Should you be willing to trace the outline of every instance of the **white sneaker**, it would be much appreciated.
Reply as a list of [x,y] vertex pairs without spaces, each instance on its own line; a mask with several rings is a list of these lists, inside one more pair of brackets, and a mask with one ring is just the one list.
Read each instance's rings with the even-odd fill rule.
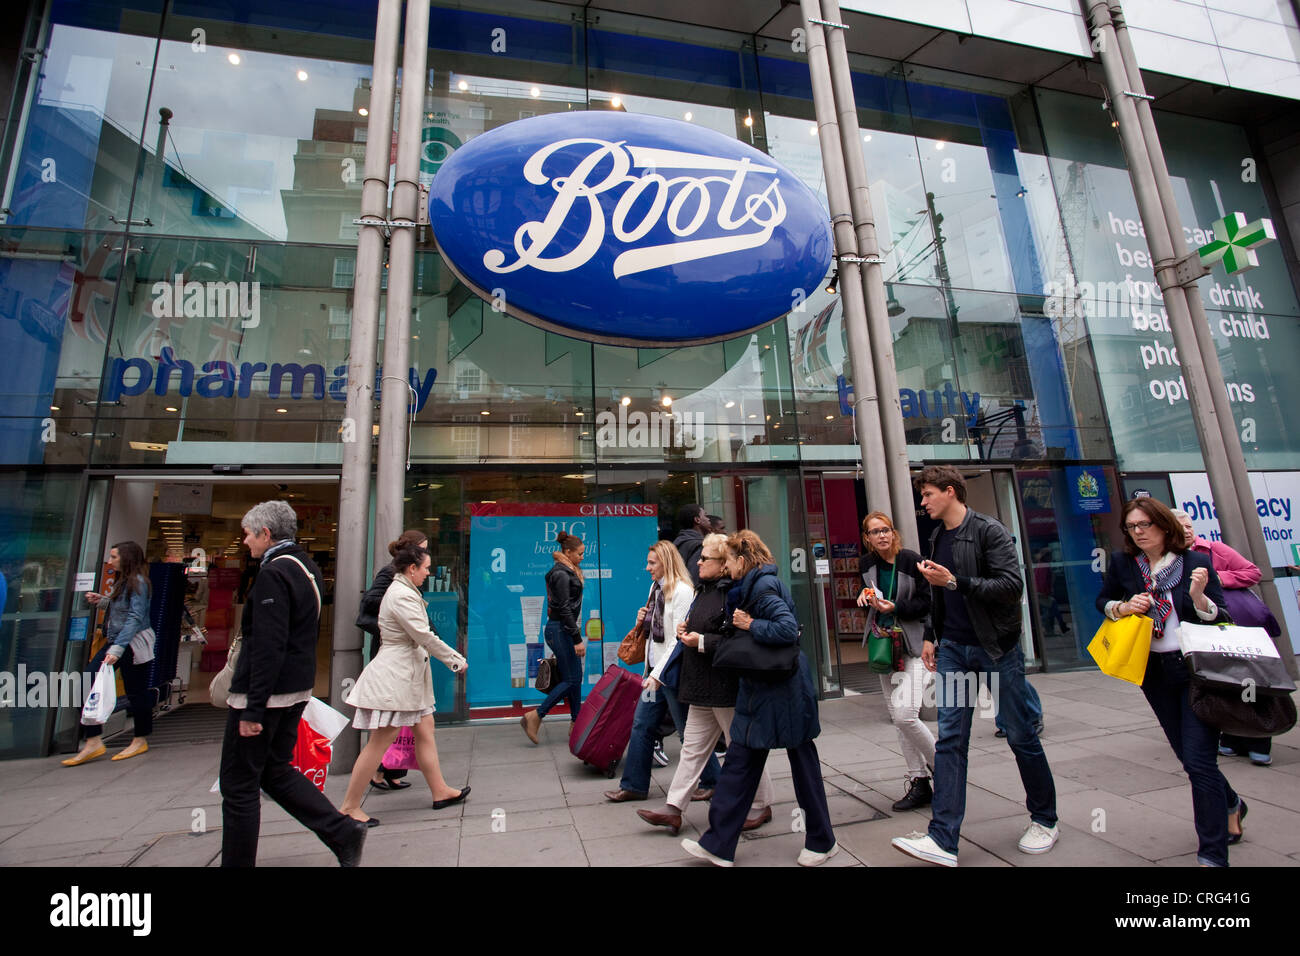
[[921,860],[943,866],[954,867],[958,865],[957,854],[943,850],[926,832],[913,831],[906,837],[895,838],[890,842],[894,848],[908,855]]
[[808,867],[819,866],[839,851],[838,843],[836,843],[827,851],[823,852],[813,851],[806,848],[802,849],[797,859],[798,865]]
[[1038,854],[1045,853],[1052,849],[1059,838],[1059,826],[1053,826],[1048,828],[1032,821],[1025,831],[1018,844],[1020,851],[1029,854]]
[[717,856],[711,853],[704,848],[696,841],[689,839],[684,839],[681,844],[684,849],[693,856],[710,862],[721,867],[734,867],[734,862]]

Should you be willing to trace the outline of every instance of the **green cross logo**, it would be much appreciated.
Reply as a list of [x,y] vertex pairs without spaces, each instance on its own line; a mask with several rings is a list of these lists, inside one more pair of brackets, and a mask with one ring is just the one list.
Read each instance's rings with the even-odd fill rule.
[[1198,249],[1199,261],[1208,270],[1213,263],[1222,260],[1225,269],[1230,276],[1259,266],[1257,254],[1253,250],[1260,245],[1277,239],[1272,220],[1263,218],[1247,224],[1244,213],[1236,212],[1213,223],[1215,240]]

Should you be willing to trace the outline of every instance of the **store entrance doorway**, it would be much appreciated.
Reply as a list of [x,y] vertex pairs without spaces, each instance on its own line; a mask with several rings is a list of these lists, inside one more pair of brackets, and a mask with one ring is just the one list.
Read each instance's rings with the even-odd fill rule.
[[[805,495],[808,505],[808,526],[813,560],[814,584],[827,634],[831,636],[830,660],[836,679],[846,692],[877,693],[881,689],[876,675],[870,671],[864,642],[866,611],[855,603],[863,584],[859,566],[864,552],[860,526],[867,515],[877,509],[867,502],[864,481],[854,472],[826,471],[805,476]],[[967,506],[996,518],[1009,528],[1018,542],[1022,540],[1018,507],[1011,471],[985,468],[961,469],[967,485]],[[927,543],[935,525],[920,507],[918,495],[913,502],[916,511],[919,541],[916,548],[925,557]],[[1023,644],[1028,663],[1035,660],[1027,598],[1022,598]]]
[[[164,475],[95,477],[99,505],[87,509],[78,569],[78,590],[104,590],[107,578],[106,554],[115,543],[133,540],[142,546],[149,566],[158,664],[150,681],[158,711],[169,712],[191,704],[207,706],[209,683],[226,661],[231,640],[236,636],[244,602],[259,567],[244,546],[241,519],[258,502],[280,499],[290,504],[298,515],[298,541],[320,566],[324,580],[314,694],[328,698],[333,626],[333,589],[337,532],[338,477],[330,476],[201,477]],[[96,635],[99,613],[78,596],[73,599],[71,633],[85,634],[87,639],[70,645],[70,666],[81,667],[97,650]],[[75,736],[76,713],[60,716],[55,734],[57,750]],[[118,713],[115,722],[125,726],[125,717]]]

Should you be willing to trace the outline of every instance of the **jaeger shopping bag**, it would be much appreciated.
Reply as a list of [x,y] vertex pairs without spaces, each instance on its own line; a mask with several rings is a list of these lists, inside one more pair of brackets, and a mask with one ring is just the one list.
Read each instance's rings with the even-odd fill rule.
[[1098,630],[1087,648],[1103,673],[1139,686],[1142,684],[1149,655],[1153,625],[1152,619],[1144,615],[1129,615],[1114,621],[1107,619]]
[[1178,630],[1180,648],[1193,675],[1206,683],[1235,690],[1249,686],[1266,695],[1281,695],[1296,691],[1296,685],[1289,675],[1272,639],[1264,628],[1221,624],[1200,624],[1181,622]]

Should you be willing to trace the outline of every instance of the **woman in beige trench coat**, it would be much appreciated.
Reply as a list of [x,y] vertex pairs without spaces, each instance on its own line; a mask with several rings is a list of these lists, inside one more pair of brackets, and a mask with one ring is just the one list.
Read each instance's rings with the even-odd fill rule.
[[352,726],[370,732],[368,741],[355,762],[341,811],[376,827],[379,821],[364,814],[359,806],[367,784],[403,726],[414,727],[416,757],[433,796],[435,810],[463,801],[470,791],[468,785],[458,791],[447,784],[441,773],[434,735],[435,702],[429,660],[430,653],[458,675],[467,669],[467,660],[431,630],[420,590],[430,571],[431,555],[424,549],[408,548],[397,551],[393,562],[396,574],[382,601],[378,617],[382,645],[344,701],[357,708]]

